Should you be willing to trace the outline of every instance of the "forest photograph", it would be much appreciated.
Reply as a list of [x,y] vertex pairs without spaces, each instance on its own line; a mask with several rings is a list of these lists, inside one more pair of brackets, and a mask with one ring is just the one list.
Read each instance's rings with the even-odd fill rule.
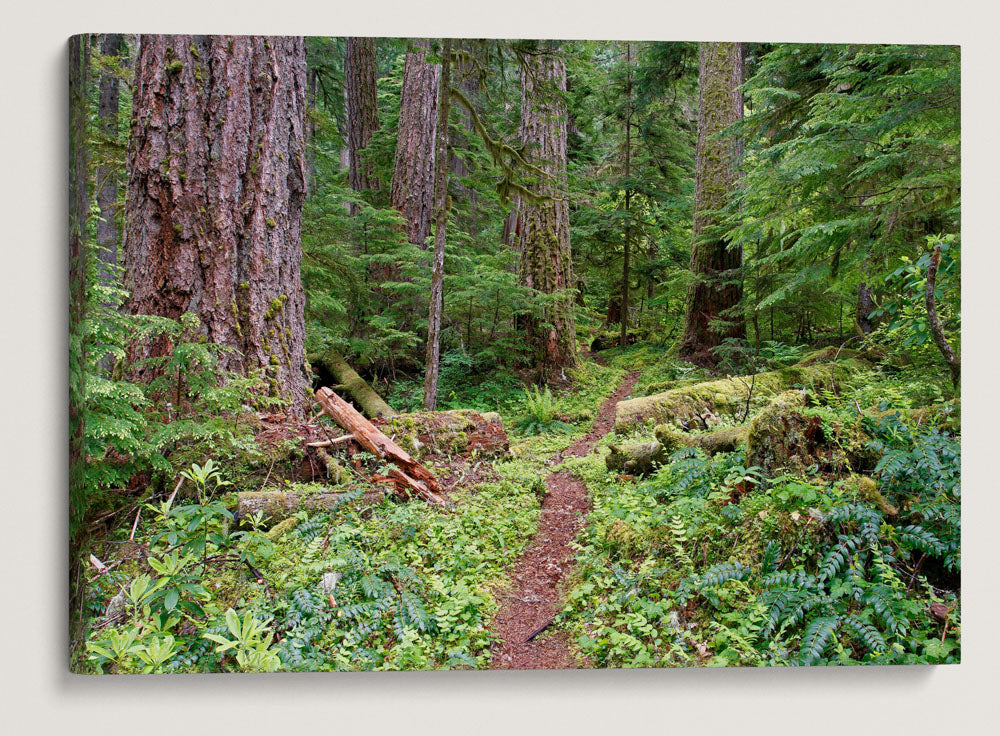
[[68,661],[74,674],[121,674],[959,664],[961,657],[961,53],[958,45],[91,34],[69,39],[69,380]]

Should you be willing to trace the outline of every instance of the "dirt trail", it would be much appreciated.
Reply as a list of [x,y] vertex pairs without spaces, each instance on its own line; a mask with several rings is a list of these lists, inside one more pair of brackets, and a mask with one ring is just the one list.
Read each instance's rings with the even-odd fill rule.
[[[573,555],[570,546],[582,527],[590,503],[585,484],[565,471],[551,473],[545,480],[548,492],[543,501],[538,529],[532,543],[515,565],[512,575],[513,588],[500,602],[500,609],[492,625],[500,640],[494,645],[491,669],[559,669],[575,667],[565,635],[542,632],[533,641],[526,641],[552,620],[561,608],[562,584],[572,567]],[[630,393],[639,376],[637,370],[628,374],[613,394],[603,403],[590,431],[570,447],[550,460],[552,465],[558,465],[565,456],[583,456],[589,453],[600,439],[613,428],[615,405]]]

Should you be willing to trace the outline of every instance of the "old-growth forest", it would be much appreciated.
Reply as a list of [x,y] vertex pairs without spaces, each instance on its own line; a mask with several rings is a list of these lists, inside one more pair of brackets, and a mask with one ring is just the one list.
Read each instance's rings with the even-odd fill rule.
[[73,671],[93,674],[503,668],[751,666],[958,663],[961,643],[960,404],[960,53],[950,46],[127,35],[74,36],[69,48],[70,488],[70,660]]

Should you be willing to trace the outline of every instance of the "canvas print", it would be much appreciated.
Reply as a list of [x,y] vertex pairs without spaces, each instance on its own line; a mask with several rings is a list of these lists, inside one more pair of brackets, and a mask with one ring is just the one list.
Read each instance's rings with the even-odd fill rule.
[[960,49],[952,46],[715,42],[90,34],[69,40],[70,669],[87,674],[227,673],[293,671],[949,664],[960,660]]

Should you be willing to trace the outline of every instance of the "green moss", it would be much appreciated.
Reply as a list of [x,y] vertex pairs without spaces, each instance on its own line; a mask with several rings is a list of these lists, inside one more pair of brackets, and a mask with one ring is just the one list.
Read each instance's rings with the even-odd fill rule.
[[278,523],[267,532],[266,536],[273,541],[280,539],[285,534],[295,528],[299,523],[299,517],[293,516],[285,519]]
[[271,299],[269,307],[264,316],[264,320],[270,320],[275,318],[283,309],[288,298],[286,294],[282,294],[279,296]]
[[179,74],[183,68],[183,64],[181,60],[176,59],[165,66],[168,74],[175,75]]
[[720,417],[727,417],[738,421],[747,413],[748,395],[750,412],[762,406],[774,395],[793,386],[799,385],[809,388],[834,388],[864,366],[858,360],[851,360],[805,365],[800,364],[774,371],[736,378],[725,378],[677,388],[659,394],[622,401],[616,406],[615,429],[619,432],[626,432],[631,426],[652,420],[658,423],[669,421],[681,421],[698,426],[704,421],[710,425]]
[[267,227],[272,228],[276,227],[276,221],[272,218],[271,218],[267,220]]

